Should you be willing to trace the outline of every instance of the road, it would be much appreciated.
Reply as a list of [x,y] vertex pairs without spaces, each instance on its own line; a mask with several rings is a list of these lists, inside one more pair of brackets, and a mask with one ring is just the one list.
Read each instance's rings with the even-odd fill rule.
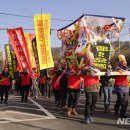
[[[112,109],[110,113],[106,113],[104,112],[103,103],[103,99],[99,99],[96,105],[96,108],[93,116],[94,120],[94,123],[90,124],[84,124],[84,118],[83,113],[84,115],[84,110],[85,100],[84,95],[81,95],[80,98],[78,105],[78,109],[79,115],[75,116],[71,116],[69,117],[65,116],[65,112],[61,110],[61,108],[56,106],[53,98],[45,98],[41,97],[37,99],[29,98],[29,102],[28,103],[24,103],[20,102],[20,97],[18,96],[10,95],[9,101],[9,105],[1,104],[0,105],[0,130],[93,130],[97,129],[102,130],[130,130],[130,125],[117,125],[117,118],[114,116],[113,107],[115,103],[116,96],[114,95],[112,100],[111,107]],[[129,105],[127,113],[128,117],[130,117],[130,105]]]

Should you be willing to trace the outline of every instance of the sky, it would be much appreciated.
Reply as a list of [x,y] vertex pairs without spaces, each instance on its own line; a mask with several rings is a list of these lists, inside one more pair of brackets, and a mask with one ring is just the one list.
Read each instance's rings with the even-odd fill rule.
[[[8,28],[22,27],[25,29],[34,29],[34,22],[33,18],[25,17],[19,17],[7,15],[4,14],[11,14],[29,16],[33,17],[36,14],[47,13],[51,13],[51,28],[54,29],[59,29],[71,23],[71,21],[69,21],[70,20],[74,21],[84,13],[85,14],[103,15],[110,16],[126,17],[126,22],[123,30],[120,36],[124,40],[130,40],[130,38],[125,34],[128,34],[130,25],[130,0],[0,0],[0,43],[1,47],[0,49],[2,49],[4,44],[8,43],[8,38],[7,31],[1,29]],[[57,37],[57,32],[52,30],[51,35],[51,47],[59,47],[61,46],[61,42]],[[34,32],[34,31],[26,30],[25,32],[35,33]],[[61,19],[59,20],[54,20],[56,19]],[[65,20],[69,20],[68,21],[65,21]]]

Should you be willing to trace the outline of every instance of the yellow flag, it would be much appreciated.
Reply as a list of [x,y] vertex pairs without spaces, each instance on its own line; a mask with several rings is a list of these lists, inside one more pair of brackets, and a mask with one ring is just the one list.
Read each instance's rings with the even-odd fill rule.
[[35,34],[24,33],[25,38],[27,43],[27,49],[29,57],[30,68],[32,68],[36,67],[36,64],[34,56],[34,52],[33,52],[31,40],[30,35],[34,35]]
[[40,66],[40,70],[48,68],[54,67],[54,63],[52,57],[51,51],[50,38],[50,14],[42,14],[38,15],[35,15],[34,18],[35,31],[36,35],[37,46],[39,61]]

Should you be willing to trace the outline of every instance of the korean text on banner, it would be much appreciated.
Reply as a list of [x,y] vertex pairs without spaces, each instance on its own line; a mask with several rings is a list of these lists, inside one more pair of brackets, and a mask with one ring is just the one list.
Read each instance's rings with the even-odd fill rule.
[[30,38],[36,36],[34,34],[24,33],[25,38],[27,43],[27,49],[29,57],[30,68],[32,68],[36,67],[36,62],[35,61],[34,54],[32,46],[32,42],[31,42],[33,38]]
[[26,55],[24,50],[22,46],[24,45],[25,40],[24,35],[22,29],[23,28],[14,28],[16,29],[11,29],[7,30],[7,32],[9,36],[11,43],[17,58],[19,65],[21,70],[23,70],[23,68],[27,68],[29,73],[30,71],[28,61],[25,55]]
[[5,51],[7,64],[9,69],[9,72],[12,78],[14,78],[14,72],[12,60],[11,51],[11,46],[12,45],[8,44],[3,45],[5,46]]
[[39,58],[40,70],[53,67],[54,65],[51,52],[50,37],[50,14],[42,14],[40,15],[35,15],[34,18],[35,29],[37,44],[38,54]]

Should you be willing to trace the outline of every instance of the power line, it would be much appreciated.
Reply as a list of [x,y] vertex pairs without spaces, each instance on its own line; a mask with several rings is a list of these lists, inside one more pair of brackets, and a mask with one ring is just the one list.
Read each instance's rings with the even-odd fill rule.
[[10,6],[10,5],[18,9],[22,9],[22,10],[30,13],[32,12],[24,8],[13,3],[9,1],[5,0],[0,0],[2,1],[8,5]]
[[[30,28],[23,28],[23,30],[34,30],[36,29]],[[4,30],[2,31],[6,30],[4,31],[11,29],[9,28],[0,28],[0,30]],[[58,31],[58,29],[54,29],[52,28],[49,30],[54,31]]]
[[[11,16],[20,17],[30,18],[34,18],[35,17],[23,15],[15,14],[4,13],[0,13],[0,15],[7,15]],[[70,22],[71,20],[71,22],[75,20],[60,19],[57,19],[55,18],[50,20],[60,21],[64,21],[68,22],[69,21]]]

